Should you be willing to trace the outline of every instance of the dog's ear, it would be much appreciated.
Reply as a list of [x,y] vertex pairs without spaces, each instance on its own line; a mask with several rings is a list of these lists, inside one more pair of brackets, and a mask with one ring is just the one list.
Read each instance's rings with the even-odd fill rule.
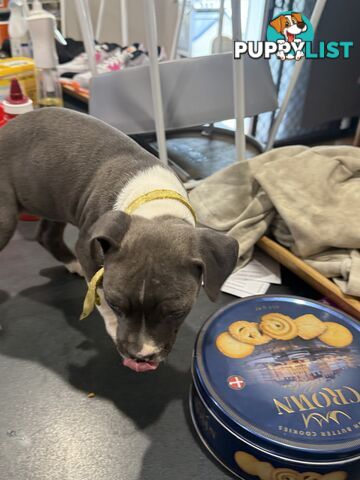
[[199,258],[195,258],[195,263],[202,269],[204,288],[211,301],[216,301],[222,285],[226,279],[231,273],[235,267],[237,262],[239,246],[238,242],[234,238],[207,228],[198,229],[200,237],[199,248]]
[[90,243],[91,252],[95,257],[97,246],[101,247],[102,254],[105,255],[112,250],[119,247],[129,227],[131,220],[130,216],[124,212],[111,210],[102,215],[95,223],[92,229]]
[[274,19],[270,22],[270,24],[278,33],[282,33],[285,25],[284,21],[284,17],[285,16],[281,15],[280,16]]
[[299,13],[292,13],[291,16],[294,17],[297,23],[303,23],[302,15]]

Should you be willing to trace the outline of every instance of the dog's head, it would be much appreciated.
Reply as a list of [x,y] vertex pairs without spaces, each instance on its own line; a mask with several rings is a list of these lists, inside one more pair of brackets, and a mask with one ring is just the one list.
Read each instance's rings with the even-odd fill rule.
[[112,211],[104,214],[94,225],[91,242],[92,255],[97,258],[103,256],[104,267],[103,294],[107,305],[116,319],[116,334],[114,340],[119,353],[123,356],[130,367],[135,367],[131,362],[153,362],[157,364],[165,358],[172,348],[179,328],[195,302],[202,283],[207,294],[211,300],[215,300],[224,281],[236,265],[238,250],[238,242],[230,237],[206,228],[195,228],[184,222],[171,217],[149,220],[135,215],[130,216],[122,212]]
[[307,27],[300,13],[296,13],[292,12],[294,13],[279,16],[271,21],[270,24],[276,31],[284,36],[286,40],[290,42],[294,41],[295,37],[299,34],[306,31]]

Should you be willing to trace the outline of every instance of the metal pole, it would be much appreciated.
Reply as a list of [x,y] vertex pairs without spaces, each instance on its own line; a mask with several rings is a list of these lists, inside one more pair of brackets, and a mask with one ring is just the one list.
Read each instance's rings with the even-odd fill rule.
[[265,0],[264,3],[264,12],[263,23],[261,27],[261,29],[260,40],[264,40],[266,38],[266,34],[268,25],[268,19],[270,11],[270,4],[271,0]]
[[90,70],[93,75],[97,75],[97,71],[95,59],[95,48],[94,35],[91,20],[89,8],[88,0],[75,0],[75,4],[76,8],[81,31],[84,43],[86,53],[87,53]]
[[186,6],[187,2],[187,0],[182,0],[182,4],[181,9],[178,13],[177,20],[174,33],[173,39],[170,56],[170,60],[175,60],[177,55],[178,46],[181,29],[185,13]]
[[157,49],[157,35],[156,14],[154,0],[144,0],[145,8],[146,29],[147,37],[147,45],[149,53],[151,87],[154,111],[156,130],[156,134],[160,160],[167,165],[168,162],[166,144],[165,130],[163,110],[159,65]]
[[61,32],[64,38],[65,37],[67,36],[66,27],[66,0],[60,0],[60,9],[61,27]]
[[[234,108],[236,123],[235,139],[236,143],[237,159],[239,161],[245,160],[246,146],[246,141],[244,128],[245,108],[245,95],[244,72],[244,62],[243,58],[233,60],[233,84],[234,104]],[[232,0],[232,16],[233,38],[234,41],[241,41],[242,37],[241,26],[241,13],[240,0]]]
[[225,0],[221,0],[220,5],[219,15],[218,32],[218,53],[221,53],[222,51],[223,37],[222,39],[223,28],[224,10],[224,6]]
[[127,0],[120,0],[120,10],[121,32],[121,37],[122,45],[123,47],[129,45],[129,41],[128,22],[128,15]]
[[[268,142],[266,146],[266,151],[272,148],[274,144],[276,137],[278,131],[282,121],[287,109],[288,104],[301,72],[305,58],[301,60],[297,61],[295,65],[286,91],[281,105],[277,115],[272,125],[270,130]],[[317,0],[310,21],[315,32],[323,11],[326,4],[327,0]]]
[[101,33],[103,20],[104,14],[105,0],[100,0],[100,3],[98,13],[98,17],[96,27],[96,32],[95,37],[97,41],[100,41],[100,37]]
[[243,36],[244,39],[247,40],[257,41],[262,39],[262,34],[263,24],[258,21],[259,18],[265,18],[266,6],[266,0],[258,0],[255,2],[249,2],[247,21],[245,30]]

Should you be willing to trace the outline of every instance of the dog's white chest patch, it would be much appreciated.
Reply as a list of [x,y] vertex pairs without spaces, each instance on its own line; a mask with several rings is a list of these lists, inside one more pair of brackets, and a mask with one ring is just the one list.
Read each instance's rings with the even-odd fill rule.
[[[171,171],[164,167],[158,165],[140,172],[131,179],[117,196],[113,209],[116,210],[126,211],[126,208],[135,200],[141,196],[154,190],[171,190],[178,193],[187,199],[187,193],[184,187],[178,178]],[[150,219],[158,216],[169,215],[185,220],[194,226],[195,223],[192,214],[186,206],[177,200],[171,199],[156,199],[143,204],[137,208],[134,214],[142,216]]]

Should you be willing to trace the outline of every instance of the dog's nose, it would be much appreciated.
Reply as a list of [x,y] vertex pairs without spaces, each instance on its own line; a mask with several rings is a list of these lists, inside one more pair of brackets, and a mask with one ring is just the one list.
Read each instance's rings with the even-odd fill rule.
[[145,356],[137,355],[134,358],[134,359],[141,362],[149,362],[154,360],[156,356],[156,354],[153,354]]
[[152,342],[147,342],[149,343],[144,343],[141,348],[137,352],[136,350],[135,356],[140,359],[144,360],[145,359],[152,359],[159,353],[160,349],[156,344]]
[[298,22],[297,24],[300,29],[303,29],[305,27],[305,23],[303,22]]

